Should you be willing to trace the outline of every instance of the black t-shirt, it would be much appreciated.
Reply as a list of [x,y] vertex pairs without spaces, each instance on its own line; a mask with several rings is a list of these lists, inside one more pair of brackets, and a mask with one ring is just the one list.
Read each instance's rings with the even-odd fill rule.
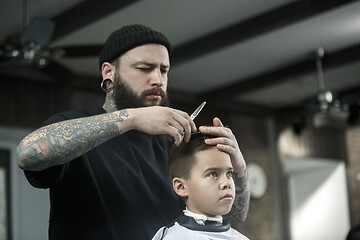
[[[25,171],[26,178],[34,187],[43,188],[50,188],[50,200],[51,204],[49,230],[49,239],[54,240],[85,239],[103,240],[128,239],[150,239],[160,227],[174,220],[184,208],[184,204],[174,192],[170,184],[167,171],[167,157],[171,143],[170,138],[163,136],[153,136],[137,131],[129,131],[104,143],[78,158],[65,164],[57,166],[38,172]],[[81,111],[64,113],[55,115],[44,123],[45,125],[65,120],[95,115],[105,113],[104,109],[100,108],[94,111]]]

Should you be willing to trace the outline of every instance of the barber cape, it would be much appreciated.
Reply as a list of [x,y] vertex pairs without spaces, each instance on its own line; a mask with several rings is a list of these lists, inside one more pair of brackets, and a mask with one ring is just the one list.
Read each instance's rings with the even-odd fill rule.
[[160,228],[152,239],[153,240],[210,240],[223,240],[227,239],[236,240],[249,240],[248,238],[234,229],[230,227],[230,224],[224,221],[223,221],[222,217],[216,218],[211,218],[203,215],[197,214],[184,209],[184,213],[173,223],[167,226]]

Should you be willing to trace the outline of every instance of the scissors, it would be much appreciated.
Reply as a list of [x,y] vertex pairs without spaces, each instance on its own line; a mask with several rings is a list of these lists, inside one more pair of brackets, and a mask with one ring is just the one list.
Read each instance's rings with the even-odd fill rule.
[[[205,106],[206,102],[205,100],[202,104],[201,103],[197,109],[195,109],[195,110],[190,116],[191,119],[194,120],[203,108]],[[200,134],[202,133],[198,131],[194,133],[191,133],[191,136],[198,135],[196,134]],[[180,135],[183,136],[184,136],[185,132],[185,131]],[[228,128],[230,127],[226,125],[224,127]]]
[[[194,120],[203,108],[205,106],[206,102],[207,101],[205,101],[201,103],[190,116],[191,119]],[[179,134],[182,136],[184,136],[185,132],[184,130],[182,133]]]
[[204,102],[200,104],[198,108],[195,109],[195,110],[190,116],[191,119],[194,120],[203,108],[205,106],[206,102],[205,100]]

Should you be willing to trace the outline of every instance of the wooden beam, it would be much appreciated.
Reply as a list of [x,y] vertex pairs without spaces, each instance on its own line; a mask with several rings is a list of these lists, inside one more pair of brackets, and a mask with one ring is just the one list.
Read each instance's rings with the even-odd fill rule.
[[52,40],[56,40],[87,25],[108,15],[132,4],[140,0],[89,0],[80,3],[76,5],[70,9],[56,16],[52,19],[56,24],[55,31]]
[[[239,79],[224,87],[209,91],[201,96],[206,99],[213,97],[217,99],[230,99],[241,94],[246,94],[253,91],[257,91],[261,89],[266,88],[272,85],[278,84],[295,79],[298,76],[304,75],[316,71],[315,60],[315,56],[314,56],[300,62],[257,76],[244,79]],[[356,45],[351,47],[334,52],[326,52],[323,62],[324,68],[329,69],[354,62],[360,60],[360,45]]]
[[296,1],[289,4],[270,11],[263,14],[238,23],[234,25],[202,37],[188,43],[179,46],[173,49],[172,58],[172,64],[179,64],[226,47],[240,42],[264,33],[289,25],[293,23],[341,6],[355,1],[353,0],[304,0],[300,1]]

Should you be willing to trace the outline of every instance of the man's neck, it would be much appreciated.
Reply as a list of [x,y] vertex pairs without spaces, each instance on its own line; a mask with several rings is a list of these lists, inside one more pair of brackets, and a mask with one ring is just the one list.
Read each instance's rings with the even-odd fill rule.
[[117,111],[116,105],[112,97],[108,92],[106,95],[106,97],[105,102],[103,106],[104,110],[109,113],[112,112]]

